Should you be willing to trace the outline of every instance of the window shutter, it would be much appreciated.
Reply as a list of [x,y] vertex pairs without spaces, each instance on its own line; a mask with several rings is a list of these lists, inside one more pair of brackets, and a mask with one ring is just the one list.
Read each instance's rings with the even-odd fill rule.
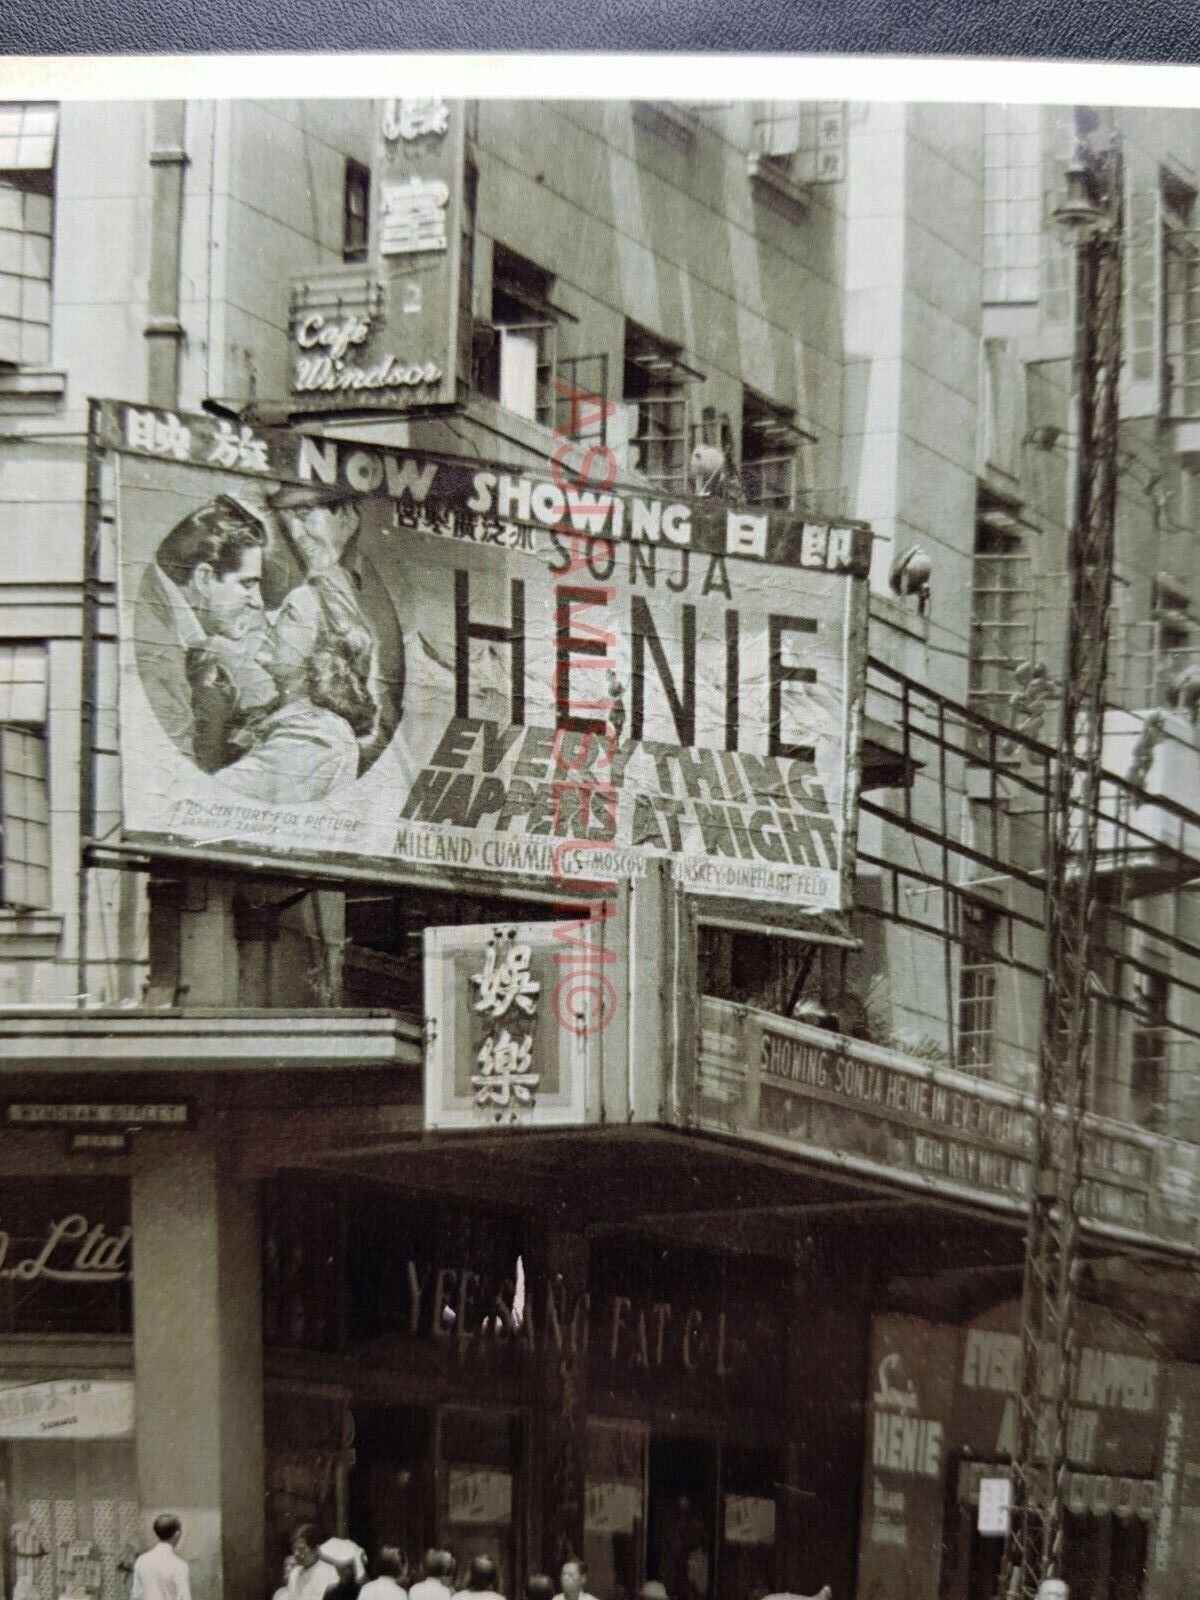
[[1125,231],[1125,344],[1119,409],[1124,417],[1158,416],[1163,406],[1163,335],[1165,319],[1163,301],[1163,222],[1161,185],[1157,166],[1131,148],[1126,156]]

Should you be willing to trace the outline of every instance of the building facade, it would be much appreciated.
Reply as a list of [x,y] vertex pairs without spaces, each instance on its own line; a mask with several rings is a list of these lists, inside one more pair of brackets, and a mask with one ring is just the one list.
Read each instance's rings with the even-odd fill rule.
[[[11,105],[0,112],[0,528],[0,989],[5,1131],[0,1151],[0,1402],[6,1591],[51,1600],[67,1586],[117,1600],[155,1512],[179,1511],[197,1594],[269,1594],[298,1521],[378,1543],[495,1555],[505,1593],[578,1551],[602,1600],[661,1578],[673,1600],[739,1600],[780,1590],[976,1600],[994,1583],[997,1542],[973,1530],[980,1478],[1005,1468],[1040,1019],[1046,809],[1062,658],[1074,453],[1075,276],[1051,217],[1080,130],[1064,109],[910,105],[289,101]],[[550,881],[429,855],[387,872],[342,850],[249,848],[227,816],[211,835],[139,837],[128,819],[156,769],[127,739],[125,530],[144,505],[186,507],[147,462],[253,476],[271,439],[407,516],[404,461],[490,474],[496,517],[522,530],[555,467],[602,454],[662,518],[636,569],[640,645],[620,713],[641,740],[652,686],[678,730],[709,687],[685,682],[686,638],[652,622],[668,594],[677,626],[751,590],[742,568],[670,537],[720,504],[871,547],[855,583],[868,610],[856,862],[847,904],[830,911],[682,891],[659,861],[618,887],[600,916]],[[1126,268],[1117,585],[1113,613],[1085,1206],[1088,1322],[1072,1440],[1071,1577],[1120,1599],[1175,1600],[1195,1565],[1187,1455],[1200,1417],[1185,1283],[1196,1257],[1197,828],[1191,599],[1199,426],[1191,223],[1199,127],[1189,114],[1123,112]],[[450,958],[516,923],[548,995],[564,948],[588,945],[616,1020],[560,1054],[562,1109],[516,1129],[451,1105],[454,1073],[477,1056],[468,968]],[[515,706],[519,588],[476,586],[470,563],[446,637],[392,584],[399,704],[452,647]],[[418,329],[453,328],[432,358],[412,340],[396,406],[334,414],[322,361],[378,371],[376,281]],[[379,174],[396,150],[432,150],[449,126],[462,141],[452,200]],[[776,738],[802,664],[776,636],[760,670]],[[733,770],[694,760],[703,804],[733,802]],[[409,265],[434,229],[458,276],[424,278]],[[438,403],[413,408],[404,388],[438,383]]]

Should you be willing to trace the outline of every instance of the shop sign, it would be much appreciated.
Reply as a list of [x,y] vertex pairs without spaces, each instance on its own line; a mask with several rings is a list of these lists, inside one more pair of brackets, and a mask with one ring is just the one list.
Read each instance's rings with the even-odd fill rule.
[[632,1534],[643,1513],[641,1486],[633,1483],[589,1480],[585,1490],[584,1524],[585,1532],[603,1536],[618,1534]]
[[[222,857],[243,852],[326,874],[341,859],[403,881],[489,880],[605,895],[663,860],[687,892],[744,903],[752,920],[763,900],[801,911],[845,908],[851,898],[866,630],[867,529],[605,488],[579,489],[510,465],[434,459],[277,430],[269,434],[144,407],[101,405],[96,436],[113,453],[118,554],[119,707],[124,838],[153,853],[154,843]],[[230,517],[257,531],[264,548],[247,553],[270,624],[251,597],[204,596],[205,572],[168,576],[171,531],[194,518]],[[332,625],[312,595],[332,592],[347,637],[358,642],[356,693],[332,691],[318,634]],[[320,496],[333,487],[352,497],[335,515]],[[286,644],[303,631],[302,674]],[[279,699],[290,659],[292,700]]]
[[[425,1121],[427,1129],[582,1123],[587,1115],[589,1054],[586,1037],[559,1003],[564,965],[570,953],[559,924],[543,923],[425,929],[424,937],[425,1029]],[[597,943],[603,960],[603,926],[597,930]]]
[[859,1568],[861,1593],[937,1594],[948,1439],[953,1399],[955,1330],[933,1327],[912,1317],[877,1317],[872,1329]]
[[28,1284],[40,1280],[66,1284],[89,1285],[124,1282],[132,1276],[129,1254],[132,1229],[127,1225],[110,1234],[104,1223],[92,1224],[83,1213],[69,1213],[48,1225],[45,1237],[31,1248],[22,1241],[20,1245],[0,1225],[0,1278]]
[[448,1476],[448,1519],[451,1524],[496,1526],[510,1522],[512,1509],[512,1476],[508,1473],[495,1470],[450,1468]]
[[107,1439],[132,1437],[134,1430],[134,1383],[126,1380],[67,1380],[0,1387],[0,1439]]
[[[1027,1209],[1037,1128],[1033,1103],[1016,1092],[946,1069],[924,1065],[893,1051],[726,1002],[703,999],[703,1031],[707,1044],[701,1064],[701,1117],[710,1125],[828,1163],[895,1178],[913,1187],[975,1202],[987,1197],[1013,1211]],[[1081,1204],[1084,1216],[1098,1228],[1141,1237],[1183,1238],[1182,1209],[1175,1194],[1170,1208],[1161,1203],[1158,1150],[1151,1134],[1090,1118],[1084,1130]],[[739,1091],[730,1093],[728,1062],[733,1059],[744,1074]],[[1178,1163],[1170,1167],[1178,1188]],[[1195,1213],[1186,1228],[1196,1232]]]
[[299,411],[309,416],[369,411],[393,413],[456,404],[469,375],[471,258],[474,229],[474,181],[467,149],[467,105],[457,100],[387,100],[378,108],[369,265],[295,280],[291,288],[292,390]]
[[724,1502],[724,1540],[729,1545],[771,1545],[775,1542],[776,1504],[773,1498],[745,1495],[726,1495]]

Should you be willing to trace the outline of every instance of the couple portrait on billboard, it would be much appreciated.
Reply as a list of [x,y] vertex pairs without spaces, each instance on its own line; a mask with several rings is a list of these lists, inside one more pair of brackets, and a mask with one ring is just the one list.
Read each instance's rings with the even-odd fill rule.
[[373,762],[394,732],[401,713],[403,666],[399,629],[384,587],[361,550],[362,506],[353,492],[319,486],[282,485],[255,502],[231,493],[219,494],[183,517],[163,536],[143,575],[136,600],[135,649],[141,683],[158,720],[177,749],[231,791],[264,803],[300,804],[324,799],[355,781]]

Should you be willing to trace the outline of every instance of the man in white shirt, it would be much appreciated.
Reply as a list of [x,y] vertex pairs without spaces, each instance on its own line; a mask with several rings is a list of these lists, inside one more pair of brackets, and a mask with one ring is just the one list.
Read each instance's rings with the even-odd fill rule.
[[177,1516],[165,1512],[154,1519],[153,1530],[158,1542],[152,1549],[138,1556],[133,1567],[131,1600],[191,1600],[188,1563],[177,1555],[176,1548],[182,1535],[182,1524]]
[[587,1563],[578,1558],[569,1558],[563,1565],[560,1572],[561,1591],[555,1600],[596,1600],[586,1592],[585,1586],[588,1574]]
[[399,1549],[391,1545],[379,1548],[373,1563],[374,1576],[361,1587],[358,1600],[407,1600],[406,1591],[399,1582],[405,1566]]
[[409,1600],[450,1600],[453,1592],[447,1580],[453,1575],[455,1563],[451,1552],[432,1548],[426,1551],[423,1564],[424,1578],[410,1586]]
[[288,1591],[290,1600],[322,1600],[327,1590],[339,1581],[338,1569],[318,1555],[322,1540],[314,1524],[302,1524],[294,1531],[292,1551],[296,1563],[288,1578]]

